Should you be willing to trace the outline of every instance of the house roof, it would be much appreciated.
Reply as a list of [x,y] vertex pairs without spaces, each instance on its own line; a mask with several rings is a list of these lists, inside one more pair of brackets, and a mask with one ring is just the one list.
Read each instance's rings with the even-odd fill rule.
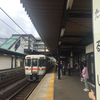
[[0,53],[5,54],[18,56],[26,56],[28,54],[21,53],[14,51],[9,50],[2,48],[0,48]]
[[15,41],[20,37],[18,36],[12,36],[12,37],[8,39],[5,43],[0,46],[0,48],[7,49],[9,49],[10,46],[15,43]]
[[31,37],[35,39],[35,37],[31,34],[12,34],[12,36],[23,36],[21,37],[26,36]]
[[36,37],[37,40],[42,40],[41,37]]

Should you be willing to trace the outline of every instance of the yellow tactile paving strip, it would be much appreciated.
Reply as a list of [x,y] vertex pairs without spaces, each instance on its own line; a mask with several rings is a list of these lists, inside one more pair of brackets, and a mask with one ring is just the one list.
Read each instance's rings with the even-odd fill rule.
[[50,81],[47,93],[46,98],[45,100],[53,100],[54,88],[54,78],[55,72],[55,68],[54,68]]

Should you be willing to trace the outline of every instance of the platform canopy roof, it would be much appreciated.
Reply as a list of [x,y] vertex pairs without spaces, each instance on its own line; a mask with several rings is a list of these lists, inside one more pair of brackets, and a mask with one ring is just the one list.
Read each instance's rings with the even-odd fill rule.
[[52,55],[56,55],[58,50],[58,45],[60,45],[60,53],[63,57],[65,55],[69,55],[72,50],[74,54],[78,54],[85,51],[85,46],[86,46],[93,42],[92,31],[92,0],[20,0],[23,5],[33,24],[37,30],[42,39],[48,48],[50,52]]
[[7,55],[9,55],[21,57],[25,57],[27,54],[22,53],[14,51],[7,49],[1,48],[0,46],[0,54]]

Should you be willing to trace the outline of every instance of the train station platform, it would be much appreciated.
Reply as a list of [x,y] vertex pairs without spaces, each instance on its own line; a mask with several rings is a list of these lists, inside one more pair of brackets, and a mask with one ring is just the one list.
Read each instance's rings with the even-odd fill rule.
[[[57,79],[57,71],[56,73],[55,68],[53,68],[50,72],[46,74],[38,85],[35,89],[31,94],[27,100],[90,100],[88,96],[88,92],[83,91],[84,87],[84,83],[81,83],[80,80],[80,76],[79,76],[77,71],[75,71],[74,75],[68,76],[67,74],[62,76],[61,79]],[[94,90],[95,93],[95,88],[89,84],[88,83],[89,87],[89,90],[92,90],[90,89]]]

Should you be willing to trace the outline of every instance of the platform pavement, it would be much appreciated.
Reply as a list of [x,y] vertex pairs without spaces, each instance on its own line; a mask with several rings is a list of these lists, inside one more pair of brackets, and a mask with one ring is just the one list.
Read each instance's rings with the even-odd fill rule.
[[[79,77],[77,70],[74,75],[68,76],[67,74],[62,76],[61,79],[57,79],[57,74],[55,70],[54,69],[53,67],[43,78],[39,84],[31,94],[27,100],[90,100],[88,96],[88,92],[83,91],[84,87],[84,83],[81,83],[80,80],[80,75]],[[95,93],[95,88],[90,85],[89,86],[90,91],[91,89],[94,90]]]
[[[54,96],[53,100],[90,100],[92,99],[89,99],[88,94],[88,92],[83,91],[84,87],[84,83],[81,83],[80,81],[80,77],[77,72],[77,70],[74,75],[70,76],[66,75],[68,74],[62,76],[61,79],[57,79],[57,73],[55,72],[54,87]],[[90,85],[89,86],[89,90],[93,89],[95,93],[95,88]]]

